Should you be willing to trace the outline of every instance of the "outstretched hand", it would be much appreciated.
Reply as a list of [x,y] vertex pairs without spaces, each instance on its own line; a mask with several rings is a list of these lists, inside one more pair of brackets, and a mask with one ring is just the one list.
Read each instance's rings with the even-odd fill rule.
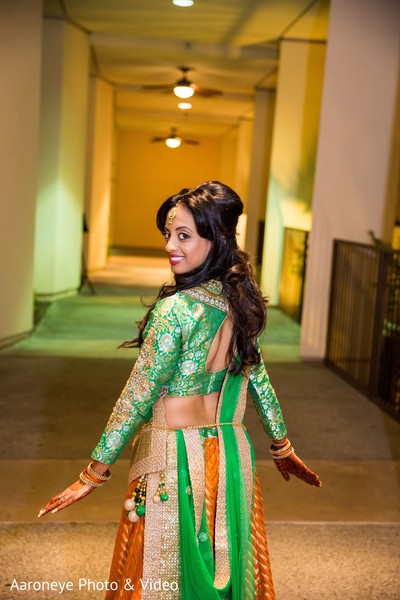
[[82,499],[92,492],[96,488],[78,480],[59,494],[53,497],[39,512],[38,517],[41,517],[50,512],[55,513],[59,512],[74,503]]
[[276,466],[286,481],[290,481],[290,475],[293,475],[309,484],[317,487],[321,487],[322,483],[317,475],[312,471],[297,457],[295,453],[293,453],[286,458],[278,459],[274,460]]

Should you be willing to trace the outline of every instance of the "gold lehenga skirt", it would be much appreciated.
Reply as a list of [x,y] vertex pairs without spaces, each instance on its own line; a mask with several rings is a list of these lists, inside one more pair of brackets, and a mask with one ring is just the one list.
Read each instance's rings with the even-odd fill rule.
[[[232,576],[234,571],[240,569],[239,561],[233,562],[231,557],[231,576],[227,585],[222,589],[210,586],[207,574],[207,583],[203,589],[201,577],[192,583],[194,572],[185,574],[194,557],[193,552],[185,552],[182,534],[180,538],[181,545],[179,565],[183,587],[176,591],[155,591],[151,597],[172,600],[192,600],[196,598],[216,598],[238,600],[271,600],[275,598],[267,544],[267,538],[260,485],[257,473],[253,466],[253,485],[252,504],[249,516],[249,541],[251,570],[246,570],[239,585]],[[145,582],[142,582],[146,515],[133,524],[127,519],[127,512],[123,508],[116,540],[109,578],[109,585],[116,589],[107,591],[106,600],[134,600],[142,598]],[[218,489],[219,483],[220,459],[219,436],[212,434],[203,438],[205,481],[203,516],[203,537],[207,538],[208,551],[204,551],[199,560],[205,559],[211,579],[214,574],[215,543]],[[188,510],[185,514],[178,514],[179,529],[186,530],[188,516],[193,515],[190,480],[190,474],[185,461],[177,462],[180,496],[178,511],[181,513],[182,501]],[[137,479],[130,483],[126,498],[131,497],[137,485]],[[252,579],[249,585],[242,582],[245,577]],[[240,564],[249,564],[248,558]],[[152,502],[152,498],[147,498],[147,503]],[[234,510],[240,512],[240,506]],[[236,518],[241,519],[240,513]]]

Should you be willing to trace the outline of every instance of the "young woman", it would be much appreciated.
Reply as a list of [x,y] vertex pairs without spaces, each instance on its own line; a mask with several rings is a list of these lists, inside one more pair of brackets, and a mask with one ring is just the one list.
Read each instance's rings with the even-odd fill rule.
[[110,477],[109,469],[130,439],[134,436],[128,489],[115,546],[109,581],[108,599],[165,599],[201,600],[274,598],[260,488],[255,466],[253,445],[242,422],[249,390],[266,433],[273,440],[271,452],[276,465],[287,481],[292,473],[311,485],[320,486],[320,479],[299,460],[287,438],[280,407],[261,358],[257,338],[265,326],[266,309],[247,254],[239,249],[236,240],[236,225],[244,207],[237,194],[227,186],[215,181],[184,190],[164,202],[157,213],[157,226],[163,234],[175,284],[162,286],[157,299],[139,324],[139,337],[123,346],[141,346],[141,351],[126,385],[92,454],[92,463],[82,471],[79,480],[51,500],[39,513],[57,512],[86,496]]

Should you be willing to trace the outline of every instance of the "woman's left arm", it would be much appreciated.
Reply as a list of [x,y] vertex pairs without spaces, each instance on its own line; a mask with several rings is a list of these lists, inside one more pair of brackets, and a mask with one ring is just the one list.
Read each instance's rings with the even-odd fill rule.
[[275,440],[279,440],[285,437],[287,432],[280,405],[273,387],[271,383],[261,355],[260,356],[260,363],[256,366],[251,367],[249,375],[249,381],[248,388],[258,415],[262,423],[264,430],[269,437]]
[[294,475],[309,484],[321,487],[321,482],[317,475],[306,466],[296,455],[290,441],[286,438],[287,433],[280,405],[267,373],[262,357],[260,355],[261,360],[260,364],[250,369],[249,380],[249,391],[254,403],[257,412],[262,422],[264,429],[268,436],[274,440],[270,450],[276,466],[286,481],[290,481],[290,474]]

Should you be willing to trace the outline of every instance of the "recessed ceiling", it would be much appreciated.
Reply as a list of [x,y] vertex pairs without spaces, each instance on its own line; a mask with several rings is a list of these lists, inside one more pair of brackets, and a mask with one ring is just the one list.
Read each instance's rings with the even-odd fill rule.
[[[328,0],[195,0],[193,7],[179,8],[167,0],[44,0],[44,17],[65,19],[89,31],[92,56],[92,72],[114,85],[115,93],[115,119],[118,127],[139,129],[155,132],[168,132],[171,126],[182,128],[188,133],[220,136],[243,119],[252,118],[254,93],[257,88],[275,89],[279,59],[279,42],[283,39],[326,41],[328,29]],[[188,78],[197,85],[223,91],[220,96],[205,98],[195,94],[191,100],[193,109],[184,112],[177,108],[178,100],[171,92],[142,89],[144,85],[171,85],[180,78],[182,66],[191,67]]]

